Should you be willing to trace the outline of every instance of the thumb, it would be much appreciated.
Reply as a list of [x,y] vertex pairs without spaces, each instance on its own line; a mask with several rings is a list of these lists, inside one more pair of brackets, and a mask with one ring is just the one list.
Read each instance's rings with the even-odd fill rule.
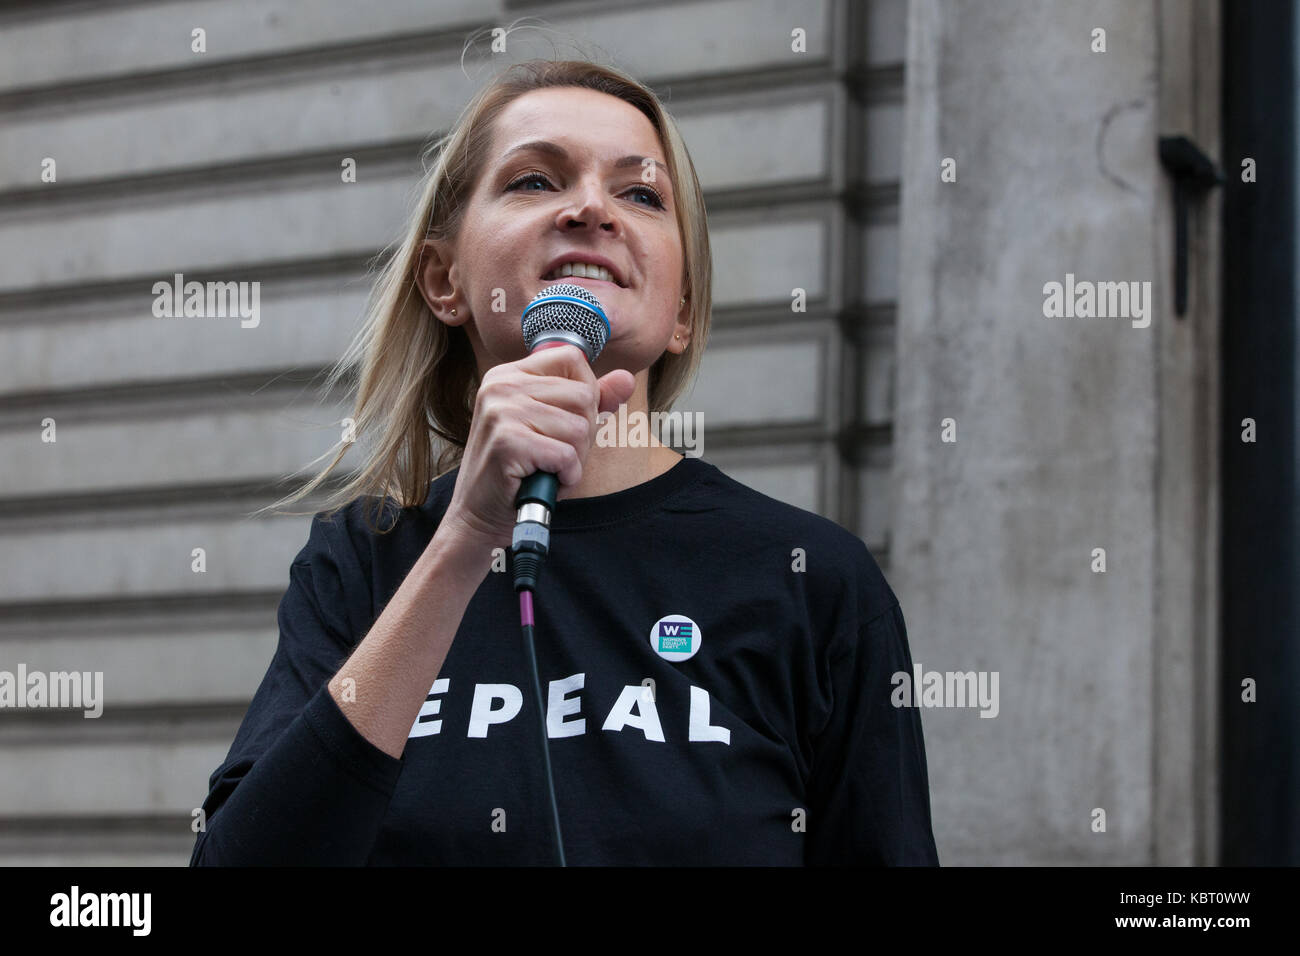
[[619,406],[627,402],[635,390],[635,377],[627,369],[616,369],[603,376],[598,380],[601,393],[599,412],[605,412],[616,413]]

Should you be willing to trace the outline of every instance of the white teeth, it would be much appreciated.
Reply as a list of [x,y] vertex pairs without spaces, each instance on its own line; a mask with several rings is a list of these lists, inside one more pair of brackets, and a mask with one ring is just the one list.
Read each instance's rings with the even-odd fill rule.
[[615,281],[613,276],[609,269],[597,265],[577,262],[573,263],[566,263],[548,275],[547,279],[559,278],[573,276],[595,279],[611,282]]

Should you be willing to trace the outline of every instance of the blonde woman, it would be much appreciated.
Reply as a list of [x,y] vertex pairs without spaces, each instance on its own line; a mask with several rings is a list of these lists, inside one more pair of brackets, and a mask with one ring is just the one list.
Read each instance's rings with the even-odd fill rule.
[[[368,457],[313,522],[279,609],[280,643],[224,763],[213,773],[192,864],[706,865],[937,864],[919,712],[890,705],[892,673],[913,670],[900,606],[862,542],[833,522],[769,498],[658,442],[597,443],[598,415],[626,405],[627,418],[668,409],[696,373],[710,323],[711,262],[704,199],[678,129],[651,91],[618,70],[585,62],[530,61],[489,82],[439,144],[418,208],[378,282],[364,328],[334,371],[360,366],[354,416]],[[559,476],[549,553],[536,585],[536,686],[520,641],[520,606],[500,557],[511,547],[519,484],[536,471]],[[611,336],[593,365],[572,345],[527,352],[519,316],[536,294],[557,280],[588,288],[606,309]],[[288,502],[311,492],[343,456],[328,467]]]

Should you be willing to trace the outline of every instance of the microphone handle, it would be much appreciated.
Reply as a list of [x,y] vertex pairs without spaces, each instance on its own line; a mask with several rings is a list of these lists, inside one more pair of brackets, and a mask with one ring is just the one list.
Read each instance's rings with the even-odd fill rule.
[[528,502],[540,503],[550,511],[554,511],[558,487],[558,479],[556,475],[548,472],[537,472],[522,481],[515,502],[516,509]]
[[515,505],[519,513],[513,534],[511,550],[515,591],[535,590],[542,562],[549,550],[549,530],[550,516],[554,509],[558,486],[557,474],[545,472],[537,472],[522,481]]

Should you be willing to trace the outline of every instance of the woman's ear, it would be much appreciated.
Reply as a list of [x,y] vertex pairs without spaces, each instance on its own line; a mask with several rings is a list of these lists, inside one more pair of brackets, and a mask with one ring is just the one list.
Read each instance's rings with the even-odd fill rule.
[[685,352],[690,342],[690,304],[683,299],[680,305],[677,320],[673,329],[673,337],[667,348],[676,355]]
[[420,247],[415,270],[416,285],[432,314],[441,321],[451,326],[461,325],[469,319],[469,310],[460,297],[450,277],[452,246],[445,240],[425,239]]

